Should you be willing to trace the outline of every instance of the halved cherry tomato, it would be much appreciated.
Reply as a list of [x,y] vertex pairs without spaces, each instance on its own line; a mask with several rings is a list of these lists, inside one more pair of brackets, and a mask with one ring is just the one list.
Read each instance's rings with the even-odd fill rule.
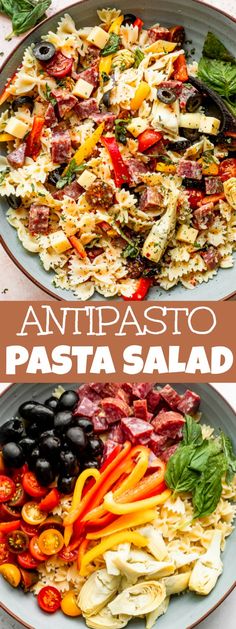
[[156,131],[153,129],[147,129],[141,133],[138,137],[138,151],[143,152],[161,140],[163,136],[161,132]]
[[51,586],[44,586],[40,591],[37,598],[38,602],[39,605],[42,610],[49,613],[53,613],[57,611],[60,607],[61,601],[61,597],[62,599],[60,592],[55,587]]
[[18,520],[20,516],[19,510],[9,506],[8,503],[4,503],[0,505],[0,519],[1,521]]
[[23,482],[22,481],[24,475],[28,470],[28,466],[29,465],[25,464],[20,468],[18,468],[12,471],[12,475],[11,473],[12,478],[16,485]]
[[0,573],[3,577],[11,586],[16,588],[19,584],[21,579],[20,571],[18,567],[11,563],[4,563],[0,568]]
[[144,22],[140,19],[142,18],[137,17],[133,24],[133,26],[137,26],[139,30],[141,30],[144,24]]
[[198,205],[198,204],[204,197],[204,192],[199,190],[193,189],[186,189],[185,192],[188,198],[189,203],[191,208],[193,209],[197,209]]
[[48,512],[51,511],[59,504],[60,500],[60,495],[59,491],[55,488],[53,488],[47,495],[47,496],[40,501],[39,506],[40,510]]
[[27,535],[22,531],[18,529],[8,534],[7,539],[7,544],[10,551],[15,554],[25,552],[29,545],[29,539]]
[[22,509],[21,515],[22,515],[23,520],[29,524],[35,525],[39,525],[40,523],[44,522],[47,516],[39,508],[38,503],[31,501],[26,503],[25,503]]
[[77,604],[76,593],[71,590],[64,596],[61,602],[61,609],[65,615],[66,615],[70,617],[76,617],[80,615],[82,613],[80,609]]
[[174,62],[174,79],[177,80],[184,82],[188,80],[188,73],[185,55],[184,54],[180,54]]
[[1,565],[5,563],[12,563],[13,560],[13,556],[8,547],[6,541],[2,541],[4,540],[0,541],[0,565]]
[[43,522],[39,524],[38,530],[41,534],[44,530],[53,528],[58,530],[62,533],[64,533],[63,521],[61,517],[56,515],[55,516],[51,516],[47,517],[46,518]]
[[222,182],[223,182],[231,178],[232,178],[236,177],[236,158],[227,158],[220,163],[219,168],[219,175]]
[[36,526],[29,524],[23,520],[21,520],[21,525],[20,523],[21,529],[22,531],[26,533],[29,537],[33,537],[37,535],[38,531],[38,527],[39,526],[35,525]]
[[0,525],[0,532],[6,534],[20,528],[20,520],[15,520],[13,521],[1,522]]
[[34,498],[41,498],[45,496],[47,494],[48,490],[40,485],[34,473],[30,471],[28,471],[24,476],[22,482],[23,488],[27,494]]
[[73,58],[65,56],[61,51],[57,51],[49,62],[42,63],[43,67],[50,76],[57,78],[63,78],[71,74],[73,63]]
[[38,539],[38,543],[41,551],[47,555],[53,555],[60,552],[64,545],[64,539],[62,535],[59,530],[53,529],[47,529],[42,532]]
[[26,551],[18,555],[17,560],[19,564],[23,569],[27,569],[28,570],[37,568],[39,562],[34,559],[29,551]]
[[36,584],[39,578],[38,574],[36,571],[32,571],[26,570],[21,567],[20,569],[21,579],[21,588],[22,586],[24,592],[28,592],[31,587],[35,584]]
[[177,25],[172,27],[169,29],[169,38],[171,42],[175,42],[181,45],[181,46],[184,44],[185,40],[185,30],[183,26],[181,25]]
[[38,536],[35,536],[31,538],[29,546],[29,549],[34,559],[35,559],[38,561],[44,561],[47,559],[47,555],[41,552],[41,550],[38,543]]
[[17,485],[16,483],[16,488],[15,492],[8,503],[10,507],[18,507],[23,506],[26,500],[26,495],[22,485],[19,482]]
[[74,562],[77,558],[78,554],[78,550],[76,549],[71,549],[70,546],[66,547],[65,546],[60,550],[59,555],[59,557],[64,561],[68,563],[70,562]]
[[8,501],[14,494],[16,490],[16,486],[13,480],[9,477],[5,475],[0,475],[0,503],[3,503]]

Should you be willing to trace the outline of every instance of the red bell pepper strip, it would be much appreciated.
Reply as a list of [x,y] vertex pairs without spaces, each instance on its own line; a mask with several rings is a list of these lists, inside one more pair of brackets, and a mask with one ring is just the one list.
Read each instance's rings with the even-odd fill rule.
[[201,199],[201,201],[197,204],[199,208],[199,206],[206,205],[212,203],[216,203],[220,200],[225,198],[225,194],[224,193],[220,193],[218,194],[208,195]]
[[0,525],[0,533],[6,534],[11,532],[20,528],[21,520],[13,520],[15,521],[1,522]]
[[123,183],[124,184],[130,184],[130,177],[128,168],[123,160],[122,156],[120,152],[118,144],[115,137],[111,137],[101,136],[101,142],[105,147],[108,151],[113,165],[115,181],[117,187],[121,187]]
[[47,512],[51,511],[59,504],[60,500],[60,495],[59,491],[55,488],[54,488],[45,496],[47,497],[43,498],[39,504],[39,507],[41,511],[45,511]]
[[[117,456],[120,452],[122,448],[122,444],[117,444],[117,445],[114,449],[106,459],[100,468],[100,473],[104,472],[105,470],[110,464]],[[89,491],[94,484],[94,479],[90,479],[86,484],[82,494],[82,498]]]
[[161,132],[156,131],[153,129],[146,129],[145,131],[141,133],[138,137],[138,151],[143,152],[161,140],[163,136]]
[[136,289],[134,293],[130,297],[126,297],[122,296],[125,301],[130,301],[143,300],[147,294],[150,287],[152,283],[152,280],[147,278],[141,278],[138,280],[138,284]]
[[89,543],[89,540],[85,539],[84,538],[79,547],[78,553],[77,564],[78,570],[80,570],[81,566],[81,562],[84,554],[85,554],[87,547]]
[[31,157],[35,160],[36,160],[38,155],[39,155],[41,148],[41,135],[44,124],[44,118],[41,116],[35,116],[34,119],[32,128],[26,140],[26,156]]
[[186,55],[182,54],[175,60],[174,65],[174,79],[180,81],[184,82],[188,80],[188,73],[186,61],[185,56]]
[[141,30],[144,24],[144,22],[140,19],[142,18],[137,17],[133,24],[133,26],[138,26],[138,29]]

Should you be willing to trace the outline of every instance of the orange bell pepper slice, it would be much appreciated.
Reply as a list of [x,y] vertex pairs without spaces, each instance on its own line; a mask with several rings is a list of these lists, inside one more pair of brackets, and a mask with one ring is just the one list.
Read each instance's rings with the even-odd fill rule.
[[33,125],[31,130],[26,140],[26,155],[36,160],[40,152],[41,148],[41,135],[45,120],[42,116],[34,116]]
[[78,550],[77,565],[79,571],[81,569],[81,565],[84,554],[85,555],[87,547],[89,543],[89,540],[85,538],[81,543]]
[[174,79],[180,81],[184,82],[188,80],[188,73],[186,61],[185,56],[186,55],[182,54],[177,57],[177,58],[174,63]]
[[127,529],[134,527],[143,525],[150,522],[156,518],[157,514],[155,510],[147,510],[141,512],[137,511],[133,513],[124,515],[119,517],[112,523],[99,531],[95,532],[88,533],[86,537],[89,540],[96,540],[121,531]]
[[164,503],[170,496],[172,492],[170,489],[166,489],[165,491],[160,494],[147,498],[140,500],[128,502],[122,504],[116,501],[115,501],[113,493],[111,492],[105,496],[104,503],[105,508],[110,512],[117,515],[133,514],[136,511],[145,511],[153,508],[159,505]]
[[132,543],[139,548],[147,546],[147,538],[134,531],[122,531],[122,532],[111,535],[98,544],[83,555],[81,563],[80,574],[82,576],[87,576],[87,566],[97,558],[102,555],[108,550],[116,546],[121,543]]
[[85,249],[79,238],[74,235],[73,235],[69,237],[69,241],[76,251],[78,253],[79,257],[83,259],[87,257],[87,254]]
[[[73,517],[76,521],[77,516],[77,512],[80,506],[82,493],[84,485],[87,479],[91,476],[97,481],[100,476],[100,472],[95,468],[90,468],[83,471],[79,476],[76,483],[73,495],[72,500],[71,508],[68,515]],[[64,535],[64,540],[65,546],[68,546],[73,532],[72,522],[65,526]]]
[[203,198],[198,204],[198,206],[206,205],[207,204],[212,203],[216,203],[220,200],[225,198],[225,194],[223,193],[217,193],[219,194],[208,195]]

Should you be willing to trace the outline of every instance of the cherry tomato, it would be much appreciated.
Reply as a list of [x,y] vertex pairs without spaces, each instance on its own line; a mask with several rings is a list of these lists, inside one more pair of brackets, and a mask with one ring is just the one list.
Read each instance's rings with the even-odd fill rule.
[[0,573],[3,577],[11,586],[17,588],[20,583],[21,577],[19,568],[13,564],[9,563],[5,563],[4,565],[0,566]]
[[198,205],[198,204],[204,197],[204,192],[200,191],[201,190],[190,189],[186,189],[185,193],[186,192],[190,206],[193,209],[197,209]]
[[55,587],[51,586],[44,586],[40,591],[37,598],[38,602],[39,605],[42,610],[49,613],[53,613],[57,611],[60,607],[61,601],[61,595],[59,591]]
[[22,586],[24,592],[28,592],[31,587],[35,584],[36,584],[39,579],[38,572],[31,570],[32,571],[26,570],[21,567],[20,569],[21,577],[21,588]]
[[175,42],[181,45],[181,48],[185,41],[185,30],[183,26],[181,25],[178,25],[171,27],[169,30],[170,35],[169,36],[171,42]]
[[42,63],[42,65],[48,74],[53,77],[58,78],[62,78],[71,74],[73,63],[73,59],[67,57],[59,51],[57,51],[49,62]]
[[5,475],[0,475],[0,503],[2,503],[6,502],[14,495],[16,488],[16,486],[13,480],[9,477]]
[[8,534],[7,539],[7,543],[8,547],[11,552],[16,554],[24,552],[28,547],[29,543],[29,539],[27,535],[22,531],[18,529]]
[[63,521],[61,517],[59,516],[49,516],[39,525],[38,529],[40,533],[41,534],[44,530],[49,529],[56,529],[62,533],[64,533]]
[[38,541],[38,536],[35,536],[31,538],[29,546],[29,549],[34,559],[41,562],[46,560],[47,559],[47,555],[41,552]]
[[141,133],[138,137],[138,151],[143,152],[158,142],[162,139],[162,133],[158,132],[153,129],[147,129]]
[[18,520],[20,516],[19,510],[11,507],[8,503],[4,503],[0,505],[0,519],[1,521]]
[[142,18],[137,17],[133,24],[134,28],[136,25],[140,31],[141,31],[144,24],[144,22],[140,19]]
[[11,563],[13,559],[13,556],[8,547],[6,541],[2,541],[4,540],[0,541],[0,565],[7,563]]
[[77,558],[78,554],[78,550],[76,549],[71,549],[70,546],[66,547],[65,546],[60,550],[59,555],[59,557],[64,561],[69,563],[70,562],[74,562]]
[[24,475],[28,470],[28,466],[29,465],[25,464],[20,468],[18,468],[12,471],[12,478],[16,485],[23,482],[22,481]]
[[223,182],[231,178],[232,178],[236,177],[236,158],[227,158],[220,163],[219,168],[219,175],[222,182]]
[[21,520],[21,530],[27,534],[29,538],[36,536],[38,532],[38,526],[29,524],[23,520]]
[[47,555],[52,555],[60,552],[64,545],[64,539],[62,535],[59,530],[53,529],[47,529],[42,532],[38,539],[38,543],[41,551]]
[[44,487],[41,486],[38,482],[36,477],[34,473],[29,471],[24,474],[22,482],[23,488],[27,494],[34,498],[41,498],[45,496],[47,494],[48,490]]
[[26,500],[26,495],[22,485],[19,482],[17,485],[16,483],[16,488],[15,492],[12,497],[8,504],[9,504],[10,507],[18,507],[23,506],[23,505]]
[[47,496],[40,501],[39,506],[42,511],[46,511],[47,512],[51,511],[59,504],[60,500],[60,495],[59,491],[55,488],[53,488],[47,495]]
[[39,562],[34,559],[29,551],[26,551],[18,555],[17,560],[20,566],[25,569],[34,569],[38,567]]
[[65,615],[72,617],[74,617],[78,616],[82,613],[80,609],[77,605],[75,592],[71,591],[69,591],[63,598],[61,602],[61,609]]
[[39,508],[38,503],[31,501],[26,503],[23,507],[21,514],[24,521],[28,524],[34,525],[38,525],[43,522],[46,518],[46,514],[42,512]]
[[0,532],[6,534],[11,532],[20,528],[20,520],[16,520],[12,521],[2,522],[0,524]]

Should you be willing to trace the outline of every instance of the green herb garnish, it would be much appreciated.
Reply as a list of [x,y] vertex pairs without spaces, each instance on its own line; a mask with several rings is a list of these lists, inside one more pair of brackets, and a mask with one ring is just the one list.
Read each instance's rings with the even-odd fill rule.
[[107,83],[110,79],[110,77],[107,73],[103,71],[101,74],[101,75],[103,82],[103,83]]
[[103,49],[101,51],[101,56],[107,56],[111,54],[113,54],[118,51],[120,44],[120,36],[112,32],[107,43]]
[[45,94],[46,100],[50,102],[54,107],[57,103],[56,99],[52,97],[51,93],[51,89],[48,84],[49,83],[46,83],[45,88]]
[[10,172],[10,168],[6,167],[5,169],[0,172],[0,185],[4,182],[6,175]]
[[134,68],[138,68],[142,60],[143,60],[145,55],[144,54],[140,48],[136,48],[134,52]]
[[236,59],[227,49],[224,45],[213,33],[209,32],[204,43],[203,50],[203,55],[200,60],[198,66],[198,77],[204,82],[213,90],[221,96],[225,104],[234,116],[236,116]]
[[56,188],[60,189],[64,188],[65,185],[70,185],[73,180],[75,173],[82,172],[85,170],[86,166],[83,162],[80,166],[76,163],[75,159],[72,159],[66,171],[65,175],[60,178],[56,185]]
[[215,34],[209,31],[206,37],[203,48],[203,56],[213,59],[216,59],[224,61],[229,61],[234,63],[235,61],[234,57],[228,50],[225,46],[218,38]]
[[34,27],[43,16],[51,4],[51,0],[0,0],[0,12],[8,16],[12,21],[13,32],[7,39],[11,38],[13,34],[19,35],[30,29]]
[[119,118],[115,120],[115,136],[116,140],[117,140],[123,144],[126,144],[127,140],[127,131],[126,126],[130,121],[130,119],[129,118],[123,119],[119,119]]

